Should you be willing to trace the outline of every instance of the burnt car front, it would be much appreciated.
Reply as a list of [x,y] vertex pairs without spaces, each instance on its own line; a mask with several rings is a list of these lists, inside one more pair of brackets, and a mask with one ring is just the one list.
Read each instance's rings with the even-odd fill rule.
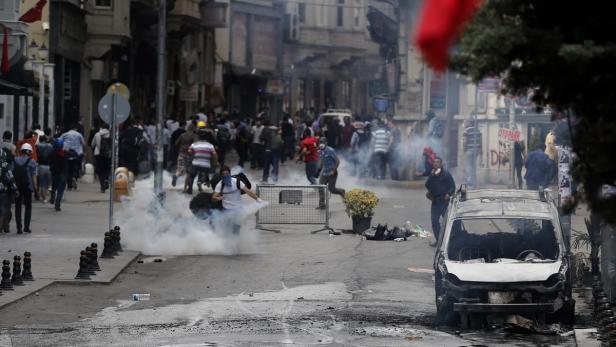
[[541,321],[559,321],[566,324],[572,324],[574,302],[571,297],[568,251],[564,243],[556,205],[550,200],[543,200],[536,195],[521,191],[472,191],[464,198],[457,197],[451,203],[443,236],[439,242],[435,260],[435,285],[438,323],[452,323],[460,319],[463,326],[482,324],[487,315],[521,315]]

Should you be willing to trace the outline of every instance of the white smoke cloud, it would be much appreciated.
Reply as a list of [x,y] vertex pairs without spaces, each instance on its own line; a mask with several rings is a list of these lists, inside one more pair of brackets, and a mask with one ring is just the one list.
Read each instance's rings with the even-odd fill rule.
[[[116,204],[116,224],[121,226],[123,244],[125,248],[151,255],[219,255],[248,254],[257,252],[258,233],[256,229],[253,216],[255,212],[264,206],[246,198],[244,208],[238,213],[231,215],[217,213],[208,220],[202,220],[195,217],[189,209],[189,204],[191,196],[183,194],[176,190],[167,192],[163,207],[156,201],[153,191],[153,178],[141,181],[137,181],[130,198],[120,204]],[[232,224],[237,221],[241,222],[241,232],[237,235],[232,234]],[[170,176],[164,175],[164,187],[170,187]]]

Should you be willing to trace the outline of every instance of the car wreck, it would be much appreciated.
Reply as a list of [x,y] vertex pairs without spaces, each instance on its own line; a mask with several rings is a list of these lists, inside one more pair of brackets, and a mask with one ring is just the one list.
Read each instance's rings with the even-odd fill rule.
[[436,324],[459,324],[464,328],[479,328],[490,318],[520,315],[536,321],[540,324],[556,322],[568,325],[573,323],[575,301],[571,298],[571,284],[568,248],[562,231],[557,208],[553,198],[546,192],[499,189],[466,190],[463,185],[450,203],[443,229],[437,244],[434,265],[437,314]]

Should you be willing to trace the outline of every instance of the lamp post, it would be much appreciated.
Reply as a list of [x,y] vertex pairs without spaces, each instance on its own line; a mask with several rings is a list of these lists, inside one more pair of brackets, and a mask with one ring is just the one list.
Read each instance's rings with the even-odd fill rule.
[[163,183],[163,147],[162,142],[166,95],[165,70],[166,57],[165,53],[166,27],[166,0],[159,0],[159,15],[158,38],[158,56],[157,79],[157,100],[156,107],[157,115],[156,138],[155,146],[156,158],[156,163],[154,185],[155,194],[162,203],[164,198]]

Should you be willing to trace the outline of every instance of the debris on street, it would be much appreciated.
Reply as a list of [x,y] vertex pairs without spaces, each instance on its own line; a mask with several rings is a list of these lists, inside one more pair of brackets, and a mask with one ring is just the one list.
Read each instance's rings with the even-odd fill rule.
[[131,294],[131,296],[130,298],[134,301],[146,301],[150,300],[150,294],[148,293],[141,294],[137,293],[138,294]]

